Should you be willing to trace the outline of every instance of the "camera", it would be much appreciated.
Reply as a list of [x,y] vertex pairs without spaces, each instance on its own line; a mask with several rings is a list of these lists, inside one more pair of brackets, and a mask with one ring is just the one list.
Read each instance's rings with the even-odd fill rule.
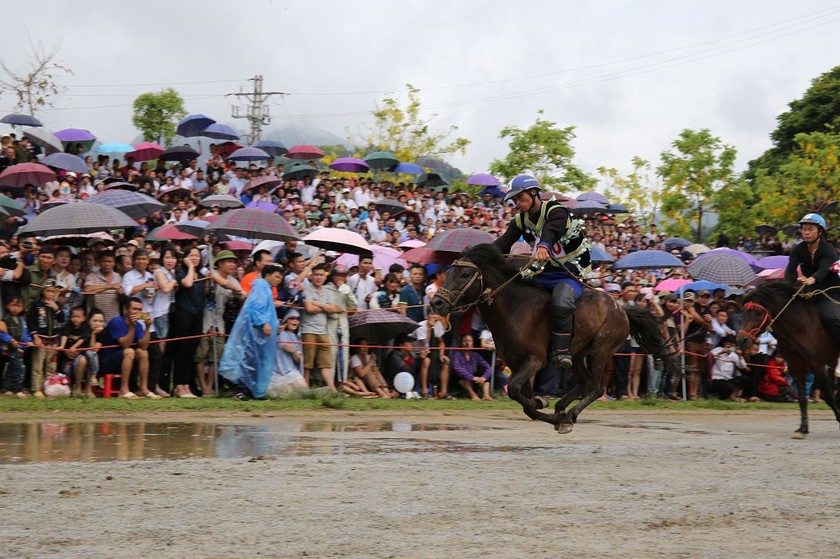
[[136,319],[141,321],[145,321],[149,320],[150,316],[150,313],[145,311],[141,311],[136,314]]
[[20,243],[22,248],[28,249],[30,250],[34,248],[34,244],[30,241],[26,240],[27,241],[23,241]]

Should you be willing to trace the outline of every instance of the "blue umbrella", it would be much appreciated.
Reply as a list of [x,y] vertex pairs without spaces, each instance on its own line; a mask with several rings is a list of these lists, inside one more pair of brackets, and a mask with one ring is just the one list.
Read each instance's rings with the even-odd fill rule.
[[202,135],[201,133],[208,127],[216,123],[216,121],[202,114],[192,114],[179,121],[176,130],[177,134],[183,137],[194,137]]
[[605,251],[599,247],[591,246],[590,249],[590,259],[592,263],[610,263],[615,262],[615,259]]
[[717,289],[727,289],[726,285],[716,283],[710,281],[700,280],[681,286],[677,291],[677,293],[682,294],[687,291],[698,292],[702,290],[707,290],[711,292]]
[[275,157],[284,155],[288,150],[285,145],[278,141],[270,140],[263,140],[253,145],[252,147],[258,148],[271,155]]
[[271,160],[273,157],[260,148],[252,147],[244,147],[236,150],[228,156],[228,159],[233,160],[249,161],[266,160]]
[[679,237],[669,237],[662,243],[667,250],[680,249],[690,246],[693,242],[683,238]]
[[425,172],[422,167],[414,163],[400,163],[391,168],[387,170],[392,173],[397,173],[417,175],[423,174]]
[[215,123],[210,125],[201,131],[200,135],[216,139],[231,140],[238,140],[239,136],[233,128],[223,124]]
[[67,153],[60,152],[62,153],[53,153],[43,158],[40,162],[45,165],[56,168],[79,173],[85,173],[89,172],[88,166],[85,163],[80,157]]
[[499,198],[504,198],[505,194],[498,185],[486,187],[479,192],[479,197],[483,197],[486,194],[490,194],[494,198],[498,197]]
[[97,153],[109,154],[118,153],[120,154],[129,152],[134,151],[134,147],[128,144],[115,142],[108,143],[102,144],[95,149],[96,154]]
[[16,114],[9,114],[0,119],[0,123],[16,126],[24,126],[39,127],[43,126],[41,122],[31,115],[20,114]]
[[668,268],[685,267],[684,263],[679,259],[668,252],[657,250],[643,250],[631,253],[615,262],[612,267],[615,269],[645,269]]
[[573,207],[568,210],[574,215],[577,214],[583,214],[606,213],[608,212],[607,206],[594,200],[585,200],[581,201],[577,201]]
[[614,214],[625,213],[629,213],[629,209],[625,205],[621,204],[608,204],[606,213]]

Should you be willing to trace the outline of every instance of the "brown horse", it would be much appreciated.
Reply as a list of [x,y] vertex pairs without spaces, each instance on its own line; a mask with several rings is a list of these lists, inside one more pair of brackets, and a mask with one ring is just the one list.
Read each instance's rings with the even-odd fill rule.
[[829,332],[820,321],[817,303],[794,297],[797,291],[781,280],[764,284],[745,296],[742,314],[742,327],[737,336],[737,343],[743,350],[747,349],[759,334],[770,327],[778,343],[777,348],[788,364],[788,369],[796,383],[801,416],[800,428],[795,432],[804,437],[809,432],[808,415],[808,395],[806,391],[806,377],[808,370],[815,375],[816,386],[820,387],[826,402],[834,412],[836,418],[840,423],[840,412],[832,385],[833,370],[837,362],[838,350]]
[[[580,412],[603,394],[603,373],[609,361],[631,332],[644,350],[666,359],[675,359],[675,353],[667,353],[660,323],[647,310],[633,309],[622,310],[608,293],[587,289],[578,301],[575,316],[575,330],[570,347],[573,357],[572,373],[576,386],[556,402],[554,414],[548,414],[538,411],[548,405],[547,400],[534,397],[532,386],[536,373],[546,366],[549,341],[549,293],[532,282],[519,279],[519,269],[510,264],[493,244],[480,244],[464,251],[448,272],[444,283],[429,304],[433,311],[444,316],[477,304],[483,318],[491,332],[500,355],[514,372],[508,387],[509,397],[520,403],[528,417],[553,424],[558,433],[570,433]],[[579,403],[570,410],[565,409],[577,398]]]

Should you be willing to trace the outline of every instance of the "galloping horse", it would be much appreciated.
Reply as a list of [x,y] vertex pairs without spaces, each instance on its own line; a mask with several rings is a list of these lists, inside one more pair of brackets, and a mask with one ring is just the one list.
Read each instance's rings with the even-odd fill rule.
[[[586,290],[578,301],[575,316],[575,329],[570,348],[573,358],[572,371],[575,387],[556,402],[554,414],[548,414],[538,411],[548,405],[547,399],[534,397],[532,385],[536,373],[546,366],[549,341],[549,292],[528,281],[519,278],[519,269],[510,264],[493,244],[480,244],[464,251],[448,272],[444,283],[430,303],[432,310],[444,316],[476,304],[493,336],[497,350],[514,373],[508,386],[509,397],[520,403],[528,417],[553,424],[558,433],[570,433],[580,412],[603,394],[603,373],[609,361],[631,332],[645,351],[667,359],[674,359],[675,353],[668,353],[660,324],[647,310],[620,308],[610,295],[597,290]],[[579,398],[578,404],[567,412],[566,407]]]
[[832,385],[832,372],[838,359],[838,350],[829,332],[821,322],[817,305],[812,302],[795,297],[796,290],[782,281],[775,281],[764,284],[745,296],[742,314],[742,327],[737,336],[737,343],[743,349],[747,349],[761,332],[772,327],[772,331],[778,342],[778,349],[787,361],[789,372],[795,378],[801,415],[801,423],[796,432],[805,437],[809,431],[807,407],[809,398],[805,391],[807,370],[814,373],[817,386],[821,388],[826,402],[834,412],[836,418],[840,423],[840,412]]

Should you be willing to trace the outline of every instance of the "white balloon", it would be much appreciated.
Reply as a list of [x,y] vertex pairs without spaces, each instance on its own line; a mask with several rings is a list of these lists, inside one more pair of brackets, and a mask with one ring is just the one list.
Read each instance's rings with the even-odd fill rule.
[[412,374],[404,371],[397,374],[394,379],[394,387],[398,392],[402,393],[406,393],[412,390],[414,386],[415,382],[414,378]]

